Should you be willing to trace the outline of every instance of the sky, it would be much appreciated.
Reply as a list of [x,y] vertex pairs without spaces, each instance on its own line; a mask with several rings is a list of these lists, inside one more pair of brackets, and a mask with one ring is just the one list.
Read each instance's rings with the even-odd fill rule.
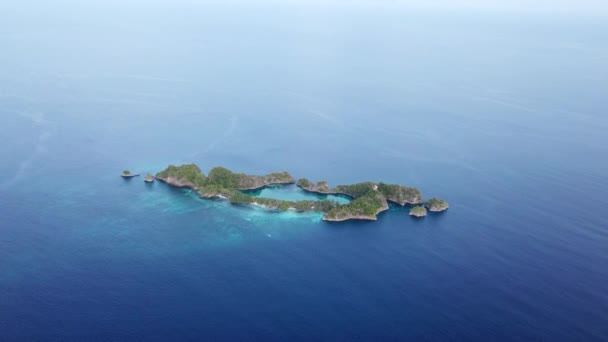
[[[444,9],[453,10],[498,10],[534,11],[580,12],[599,13],[608,13],[608,0],[90,0],[86,1],[76,0],[57,0],[52,3],[53,8],[59,4],[81,6],[98,5],[107,6],[112,4],[123,6],[135,5],[158,6],[200,5],[213,4],[236,5],[254,5],[309,6],[353,7],[358,6],[385,7],[410,7],[440,10]],[[51,3],[46,0],[13,0],[13,1],[0,1],[0,7],[29,7],[35,5],[45,6]]]
[[[444,9],[494,9],[517,10],[582,11],[608,11],[608,0],[260,0],[256,1],[238,0],[227,0],[234,2],[254,3],[255,2],[263,3],[292,4],[305,4],[349,6],[403,6]],[[179,0],[195,3],[201,1],[195,0]],[[157,1],[162,2],[165,0],[158,0]]]

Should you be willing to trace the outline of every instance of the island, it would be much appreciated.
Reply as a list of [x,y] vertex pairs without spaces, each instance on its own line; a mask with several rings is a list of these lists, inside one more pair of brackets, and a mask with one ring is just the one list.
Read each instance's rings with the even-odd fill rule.
[[155,179],[155,178],[151,173],[147,173],[145,177],[144,178],[144,182],[149,183],[153,183]]
[[[331,188],[326,181],[314,183],[304,177],[297,181],[286,171],[260,175],[250,175],[242,173],[237,173],[223,167],[213,167],[206,176],[197,164],[186,164],[179,166],[171,165],[157,174],[155,178],[174,187],[187,188],[197,192],[200,197],[206,199],[225,199],[236,205],[256,205],[279,211],[293,210],[298,211],[315,211],[323,213],[323,220],[334,222],[352,220],[377,220],[377,215],[389,209],[389,203],[400,206],[425,204],[431,211],[439,211],[448,202],[434,198],[425,203],[421,192],[416,188],[393,184],[370,182],[364,182],[348,185],[339,185]],[[328,199],[292,201],[251,196],[248,192],[270,186],[280,186],[294,183],[304,191],[325,195],[335,195],[347,197],[352,201],[344,204]],[[426,215],[425,207],[418,206],[412,209],[416,214],[422,209]]]
[[415,206],[410,210],[409,215],[412,216],[419,218],[424,217],[426,217],[427,213],[427,211],[425,207],[421,206]]
[[394,184],[367,182],[358,183],[350,185],[339,185],[333,188],[325,181],[314,183],[304,177],[303,179],[298,180],[297,185],[305,191],[321,194],[343,195],[352,198],[352,202],[333,208],[325,214],[324,220],[329,221],[342,221],[354,219],[363,220],[377,220],[378,214],[389,209],[388,202],[403,206],[407,204],[419,204],[423,202],[422,194],[418,189]]
[[139,176],[141,174],[134,174],[132,173],[128,170],[124,170],[121,175],[124,178],[130,178]]
[[436,198],[432,198],[426,202],[425,206],[429,211],[434,212],[439,212],[447,210],[449,206],[448,202],[444,200]]

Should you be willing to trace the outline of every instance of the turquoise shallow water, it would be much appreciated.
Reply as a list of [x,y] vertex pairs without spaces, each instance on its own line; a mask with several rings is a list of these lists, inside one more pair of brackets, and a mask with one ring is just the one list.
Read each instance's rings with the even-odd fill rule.
[[270,198],[293,201],[306,200],[332,200],[344,204],[349,203],[350,199],[346,196],[326,195],[325,196],[306,192],[294,185],[289,186],[269,187],[254,191],[248,193],[253,196]]
[[[605,18],[482,12],[424,12],[321,8],[171,7],[29,8],[3,5],[0,18],[0,91],[0,235],[0,340],[430,340],[607,340],[608,218],[605,213],[608,184],[606,95],[608,75]],[[199,199],[193,192],[157,183],[146,185],[140,177],[125,182],[119,175],[125,167],[141,173],[158,171],[167,165],[194,162],[206,171],[219,164],[251,175],[287,170],[295,176],[341,184],[372,180],[420,187],[425,197],[442,196],[451,202],[449,211],[420,220],[409,217],[407,208],[392,207],[375,222],[326,223],[318,213],[276,212]],[[294,188],[262,190],[261,195],[290,198],[304,196]]]

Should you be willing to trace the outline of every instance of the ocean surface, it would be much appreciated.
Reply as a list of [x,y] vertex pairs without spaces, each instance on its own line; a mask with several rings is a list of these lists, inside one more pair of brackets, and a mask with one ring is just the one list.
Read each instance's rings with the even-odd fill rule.
[[[608,340],[608,20],[598,15],[411,10],[406,8],[282,7],[180,5],[176,7],[112,5],[33,7],[3,4],[0,16],[0,341],[59,340],[463,340]],[[157,183],[146,185],[141,177],[126,181],[119,176],[124,168],[143,173],[160,171],[165,165],[196,162],[206,172],[218,165],[254,175],[280,171],[336,185],[369,180],[417,186],[427,198],[438,196],[450,201],[450,210],[421,219],[409,218],[407,208],[393,207],[375,222],[325,223],[317,213],[279,213],[199,199],[193,192]],[[292,187],[261,190],[261,195],[294,198],[310,197]]]

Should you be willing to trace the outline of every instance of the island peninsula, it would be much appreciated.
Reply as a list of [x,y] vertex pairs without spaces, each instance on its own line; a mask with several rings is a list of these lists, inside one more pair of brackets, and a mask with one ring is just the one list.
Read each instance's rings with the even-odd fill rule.
[[[273,173],[261,176],[233,172],[223,167],[214,167],[206,176],[196,164],[187,164],[179,166],[171,165],[156,175],[157,179],[172,186],[192,189],[198,193],[200,197],[205,199],[218,198],[226,199],[236,205],[258,205],[277,210],[315,211],[324,213],[323,220],[328,221],[369,220],[377,220],[378,214],[389,209],[389,202],[401,206],[408,205],[426,205],[430,211],[442,211],[448,208],[446,201],[433,198],[432,203],[425,203],[421,193],[418,189],[394,184],[367,182],[331,187],[324,181],[314,183],[304,178],[297,181],[287,172]],[[347,197],[351,199],[350,203],[344,204],[329,199],[292,201],[251,196],[247,191],[259,189],[269,186],[280,186],[294,183],[304,191],[325,195],[338,195]]]

